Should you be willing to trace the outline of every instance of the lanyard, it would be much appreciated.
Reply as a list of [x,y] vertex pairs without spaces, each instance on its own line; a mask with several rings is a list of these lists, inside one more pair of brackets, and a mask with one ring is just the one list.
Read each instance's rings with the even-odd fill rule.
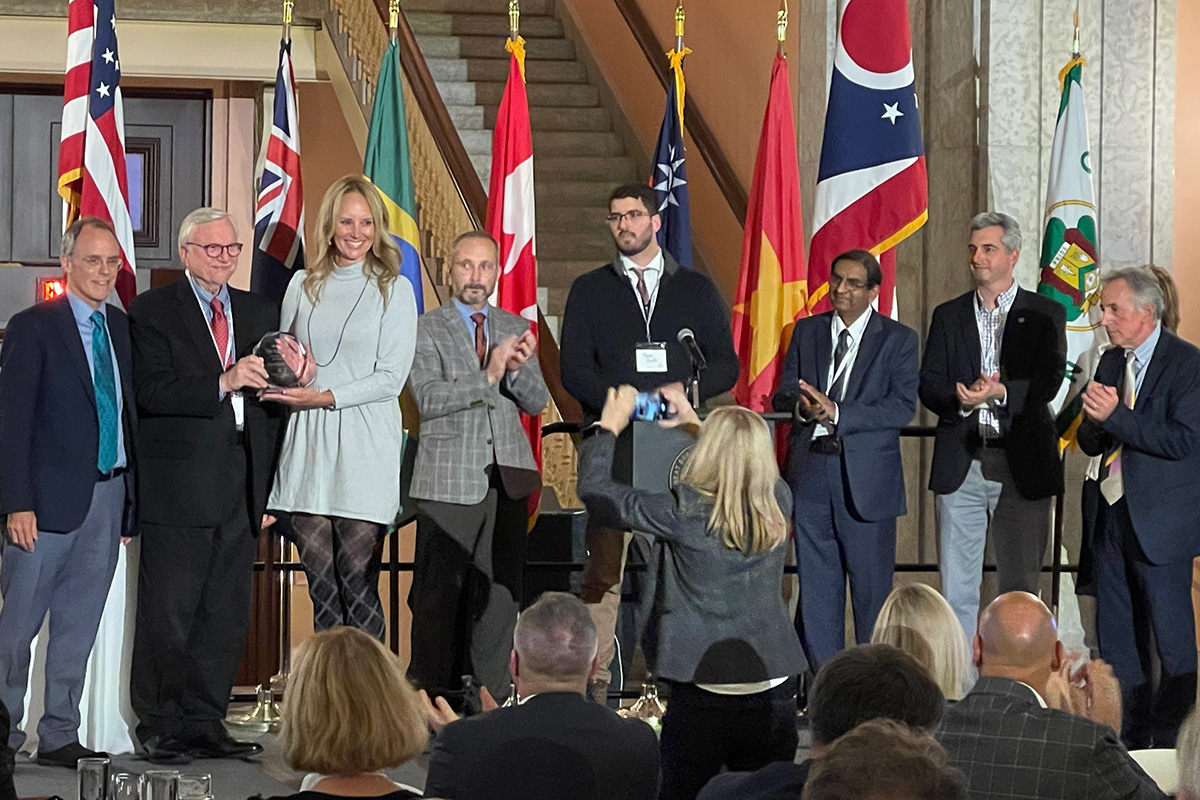
[[[649,307],[642,303],[641,297],[636,288],[636,283],[631,283],[630,287],[634,294],[635,298],[644,320],[646,335],[646,343],[652,342],[650,327],[651,320],[656,309],[656,301],[662,281],[662,274],[655,283],[654,291],[650,294]],[[641,280],[645,281],[644,272]],[[627,282],[630,277],[627,271]]]
[[[227,369],[232,363],[234,340],[234,332],[231,309],[226,307],[223,312],[227,321],[229,332],[225,353],[221,353],[212,330],[211,320],[208,324],[208,331],[215,350],[222,361],[222,368]],[[185,271],[194,295],[201,309],[202,315],[207,320],[206,305],[200,296],[194,280],[189,271]],[[215,314],[215,310],[208,306],[208,310]]]

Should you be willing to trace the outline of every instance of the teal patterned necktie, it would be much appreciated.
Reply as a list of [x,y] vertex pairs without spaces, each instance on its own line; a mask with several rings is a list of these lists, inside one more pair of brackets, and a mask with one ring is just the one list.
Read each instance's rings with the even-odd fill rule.
[[102,473],[106,474],[112,471],[117,459],[119,412],[118,413],[114,369],[104,316],[97,310],[91,316],[93,327],[92,343],[93,359],[93,378],[99,428],[99,443],[96,468]]

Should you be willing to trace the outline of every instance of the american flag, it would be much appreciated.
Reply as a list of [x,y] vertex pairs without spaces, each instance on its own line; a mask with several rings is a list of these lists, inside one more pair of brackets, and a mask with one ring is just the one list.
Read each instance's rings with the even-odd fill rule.
[[812,239],[808,257],[809,312],[816,313],[831,309],[827,294],[832,259],[849,249],[867,249],[878,257],[884,270],[878,310],[894,318],[895,270],[894,246],[920,228],[927,219],[928,199],[926,167],[915,86],[907,2],[868,3],[863,0],[839,0],[839,26],[816,192]]
[[251,285],[253,290],[277,300],[282,300],[293,271],[304,268],[304,215],[300,163],[298,118],[289,41],[282,41],[274,95],[274,110],[258,197],[255,221],[254,250]]
[[65,201],[64,228],[81,217],[98,217],[112,223],[121,248],[124,263],[116,282],[116,291],[126,308],[136,293],[133,227],[129,211],[119,61],[113,0],[69,0],[68,45],[59,163],[58,192]]

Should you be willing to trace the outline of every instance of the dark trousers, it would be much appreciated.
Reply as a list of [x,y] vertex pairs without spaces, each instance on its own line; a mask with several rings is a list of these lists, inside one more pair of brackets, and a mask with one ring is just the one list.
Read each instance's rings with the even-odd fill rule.
[[294,540],[308,580],[309,593],[313,604],[314,629],[319,631],[345,625],[356,627],[381,640],[386,629],[378,587],[380,544],[384,526],[377,523],[361,520],[300,513],[294,513],[291,519]]
[[244,499],[238,499],[225,522],[217,527],[195,528],[142,524],[137,611],[131,671],[131,704],[139,719],[137,734],[142,744],[155,735],[180,737],[185,740],[220,732],[244,649],[248,623],[256,545]]
[[527,498],[509,498],[497,473],[493,473],[488,493],[480,504],[468,506],[430,501],[419,501],[413,579],[408,601],[412,614],[410,680],[432,696],[443,695],[456,701],[462,691],[461,676],[471,674],[499,700],[508,696],[511,680],[508,664],[520,598],[527,540],[528,514]]
[[[1194,704],[1197,687],[1197,656],[1191,588],[1192,559],[1165,564],[1150,564],[1136,539],[1124,498],[1113,507],[1101,500],[1094,548],[1097,604],[1097,631],[1100,656],[1111,665],[1123,691],[1123,738],[1130,750],[1150,747],[1173,748],[1180,726]],[[1151,650],[1153,641],[1160,664],[1160,677],[1155,686]]]
[[732,771],[754,771],[774,761],[793,761],[799,740],[796,725],[796,680],[791,678],[778,687],[752,695],[721,695],[709,692],[690,683],[670,682],[670,693],[660,739],[662,781],[659,800],[694,800],[702,787],[724,767]]
[[847,576],[849,580],[856,640],[859,644],[869,642],[878,613],[892,588],[895,561],[896,527],[894,518],[871,522],[860,520],[851,510],[843,476],[841,456],[811,453],[801,479],[793,486],[794,498],[793,511],[799,584],[798,629],[810,668],[814,674],[845,646],[845,601]]

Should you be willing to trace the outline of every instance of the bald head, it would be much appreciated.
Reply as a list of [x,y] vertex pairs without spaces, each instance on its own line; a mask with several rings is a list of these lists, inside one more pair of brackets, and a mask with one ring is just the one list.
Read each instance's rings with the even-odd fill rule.
[[975,663],[981,676],[1006,677],[1029,684],[1042,693],[1051,672],[1057,669],[1061,660],[1061,646],[1058,642],[1055,618],[1043,602],[1035,595],[1025,592],[1011,592],[999,596],[987,606],[980,618],[977,636],[973,644]]

